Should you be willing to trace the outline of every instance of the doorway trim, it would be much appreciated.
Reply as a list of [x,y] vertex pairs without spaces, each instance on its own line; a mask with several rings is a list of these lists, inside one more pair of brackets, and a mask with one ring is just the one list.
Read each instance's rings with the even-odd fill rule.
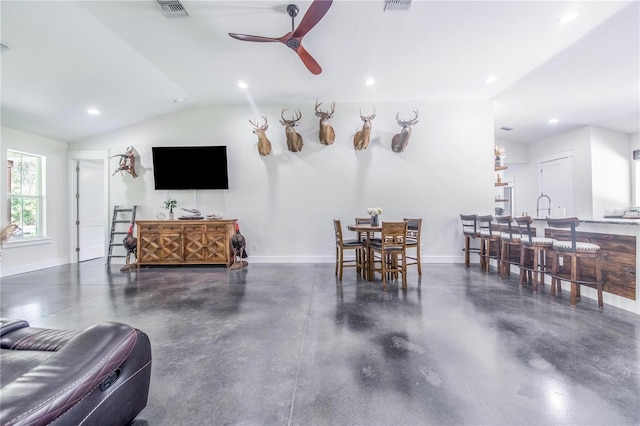
[[105,241],[109,241],[110,220],[109,199],[110,190],[109,167],[109,150],[79,150],[75,151],[69,151],[67,155],[68,161],[68,174],[69,202],[68,219],[70,234],[69,257],[71,263],[79,263],[79,255],[76,250],[78,238],[78,228],[76,224],[76,216],[78,201],[76,197],[77,189],[76,184],[77,176],[76,165],[78,160],[102,160],[104,173],[103,179],[104,191],[103,205],[105,216]]

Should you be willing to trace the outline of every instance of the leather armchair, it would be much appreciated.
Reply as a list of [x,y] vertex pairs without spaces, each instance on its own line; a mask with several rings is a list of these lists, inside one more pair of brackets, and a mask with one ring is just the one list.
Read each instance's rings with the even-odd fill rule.
[[147,404],[151,370],[151,352],[150,341],[145,333],[125,324],[110,322],[99,324],[82,331],[59,330],[30,327],[28,322],[23,320],[0,319],[0,367],[2,371],[0,378],[0,425],[45,425],[54,421],[58,424],[124,425],[130,423]]

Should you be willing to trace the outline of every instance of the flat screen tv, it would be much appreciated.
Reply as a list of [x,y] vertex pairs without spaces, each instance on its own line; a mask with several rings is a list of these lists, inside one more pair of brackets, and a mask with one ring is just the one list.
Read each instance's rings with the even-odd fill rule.
[[225,146],[175,146],[173,147],[152,147],[154,178],[155,190],[212,189],[228,189],[227,151]]

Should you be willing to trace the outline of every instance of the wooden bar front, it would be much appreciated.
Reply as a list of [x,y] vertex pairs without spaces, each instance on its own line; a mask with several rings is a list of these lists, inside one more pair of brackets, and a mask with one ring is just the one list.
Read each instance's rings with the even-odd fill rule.
[[137,229],[137,265],[204,264],[224,264],[228,267],[234,262],[233,252],[230,245],[230,238],[234,234],[236,219],[227,219],[223,220],[144,220],[136,221]]
[[[577,241],[593,243],[600,246],[602,275],[604,283],[603,291],[636,301],[636,237],[631,235],[619,235],[576,231],[576,237]],[[556,239],[570,239],[570,231],[560,230],[553,230],[553,234]],[[585,272],[586,276],[593,278],[595,274],[594,268],[586,261],[581,267]],[[545,232],[545,237],[551,237],[551,230],[547,228]]]

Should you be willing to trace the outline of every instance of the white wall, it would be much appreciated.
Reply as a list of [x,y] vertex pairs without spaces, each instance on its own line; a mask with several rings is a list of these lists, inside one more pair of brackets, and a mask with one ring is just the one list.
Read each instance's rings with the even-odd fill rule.
[[631,170],[631,179],[632,205],[637,207],[640,203],[640,160],[633,160],[633,150],[640,150],[640,133],[636,133],[630,136],[629,149],[629,158],[632,163]]
[[[9,149],[46,156],[46,183],[45,206],[47,220],[45,226],[46,238],[35,244],[23,244],[14,239],[4,244],[2,255],[2,270],[0,274],[3,276],[70,263],[68,253],[70,241],[69,237],[68,208],[69,198],[67,176],[67,147],[66,143],[5,127],[0,127],[1,153],[0,161],[6,165],[6,150]],[[7,193],[6,172],[0,175],[0,211],[7,212]],[[5,212],[2,219],[2,226],[6,225],[7,217]]]
[[631,158],[629,154],[629,135],[598,127],[591,127],[591,140],[592,160],[591,164],[592,176],[593,205],[592,210],[594,218],[603,218],[604,214],[611,215],[616,209],[620,214],[631,205]]
[[[113,154],[123,152],[127,146],[133,145],[139,156],[136,179],[118,174],[111,179],[110,205],[139,205],[138,219],[154,219],[162,210],[162,202],[169,197],[177,199],[179,207],[199,208],[203,214],[220,213],[229,218],[237,218],[247,242],[251,262],[334,261],[333,218],[341,219],[344,225],[353,222],[352,218],[366,216],[366,207],[379,206],[384,210],[382,220],[398,220],[404,217],[420,217],[424,219],[424,260],[434,262],[460,261],[462,243],[458,213],[491,213],[493,209],[493,115],[491,103],[486,101],[424,101],[412,103],[377,103],[370,146],[367,150],[354,151],[352,137],[361,126],[359,108],[370,115],[371,105],[337,103],[332,124],[336,133],[336,142],[329,147],[318,143],[318,120],[313,113],[313,105],[260,105],[257,112],[248,105],[235,105],[202,107],[163,117],[69,145],[72,150],[107,149]],[[154,191],[151,147],[171,145],[228,145],[230,190],[224,191]],[[304,148],[299,154],[287,151],[283,128],[278,121],[283,106],[291,111],[300,108],[303,115],[298,131],[304,138]],[[420,112],[419,123],[413,127],[413,134],[405,153],[391,152],[391,137],[400,130],[395,121],[396,112],[406,117],[417,107]],[[267,134],[274,148],[271,156],[261,157],[257,151],[257,139],[248,120],[258,119],[265,114],[270,122]],[[112,159],[111,168],[116,169],[118,159]],[[176,166],[176,173],[190,165]]]

